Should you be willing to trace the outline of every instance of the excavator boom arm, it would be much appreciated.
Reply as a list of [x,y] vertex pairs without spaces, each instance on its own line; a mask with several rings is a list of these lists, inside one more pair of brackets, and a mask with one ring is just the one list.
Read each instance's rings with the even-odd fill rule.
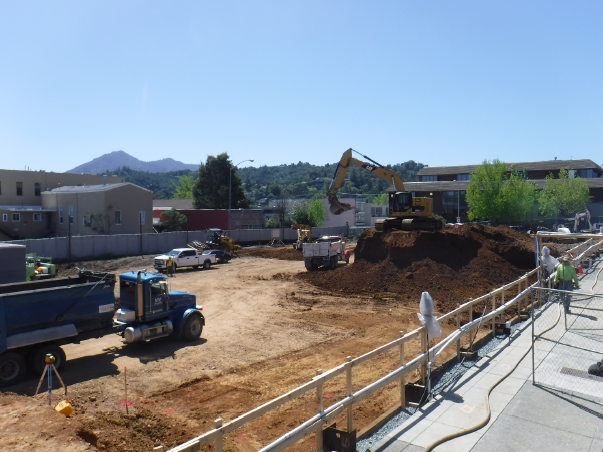
[[351,165],[357,166],[369,172],[393,185],[395,191],[404,191],[404,185],[402,179],[394,172],[384,167],[373,160],[361,154],[359,154],[368,159],[371,163],[364,162],[353,157],[351,152],[357,152],[350,148],[344,152],[340,161],[336,169],[329,189],[327,190],[328,200],[330,204],[330,211],[334,214],[338,215],[353,208],[353,207],[346,203],[342,203],[338,200],[336,195],[343,184],[346,175]]

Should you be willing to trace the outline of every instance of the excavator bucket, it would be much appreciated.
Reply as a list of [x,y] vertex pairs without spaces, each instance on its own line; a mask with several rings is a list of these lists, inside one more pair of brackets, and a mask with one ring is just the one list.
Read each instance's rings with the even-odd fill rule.
[[332,197],[334,198],[329,199],[330,208],[330,212],[335,215],[339,215],[346,211],[348,211],[354,209],[354,207],[347,203],[343,203],[338,200],[337,197]]

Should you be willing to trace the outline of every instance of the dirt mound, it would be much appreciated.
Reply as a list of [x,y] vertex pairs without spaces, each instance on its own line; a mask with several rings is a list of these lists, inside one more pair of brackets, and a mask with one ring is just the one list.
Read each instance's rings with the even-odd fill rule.
[[253,257],[286,260],[302,261],[303,260],[301,251],[293,249],[290,245],[277,248],[270,247],[254,248],[242,249],[237,251],[237,255],[244,257]]
[[516,279],[534,267],[534,242],[528,235],[519,233],[507,227],[466,226],[461,229],[448,229],[432,232],[416,231],[408,232],[398,231],[385,233],[370,229],[365,231],[359,239],[355,252],[355,261],[352,265],[332,271],[299,273],[300,278],[324,289],[348,293],[389,293],[400,299],[419,303],[421,291],[429,291],[440,312],[447,312],[458,304],[479,296]]

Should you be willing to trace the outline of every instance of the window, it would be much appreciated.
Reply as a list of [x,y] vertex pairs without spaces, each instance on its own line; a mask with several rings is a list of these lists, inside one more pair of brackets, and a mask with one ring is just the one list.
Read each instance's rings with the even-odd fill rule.
[[33,221],[36,222],[41,222],[42,220],[42,214],[40,213],[34,213],[33,216]]
[[73,224],[74,209],[72,205],[70,205],[69,208],[69,224]]
[[457,181],[469,181],[470,179],[470,174],[461,174],[457,175]]
[[591,169],[583,169],[577,171],[577,176],[581,178],[597,178],[599,177],[595,170]]
[[145,223],[145,211],[139,211],[139,223],[140,225],[144,225]]
[[422,176],[422,181],[425,182],[431,182],[439,180],[437,179],[439,178],[435,175],[431,175],[429,176]]
[[22,196],[23,194],[22,189],[23,185],[22,182],[16,182],[16,195],[18,196]]
[[4,222],[8,221],[8,214],[3,214],[3,220]]
[[374,217],[382,217],[383,215],[383,208],[381,207],[371,207],[371,216]]
[[63,206],[59,206],[59,224],[63,224]]
[[121,211],[115,211],[115,225],[121,225]]
[[15,222],[20,222],[20,213],[12,213],[12,221]]
[[464,215],[467,210],[466,195],[466,191],[460,190],[462,191],[450,191],[442,192],[442,209],[447,211],[451,215],[455,217],[459,214]]
[[41,191],[40,187],[40,183],[37,183],[37,181],[34,185],[34,192],[35,196],[40,196]]

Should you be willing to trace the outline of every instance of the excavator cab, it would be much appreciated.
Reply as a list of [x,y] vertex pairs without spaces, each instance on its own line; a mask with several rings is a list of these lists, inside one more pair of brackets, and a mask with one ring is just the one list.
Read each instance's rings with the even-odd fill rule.
[[390,212],[394,213],[401,212],[407,212],[411,210],[412,206],[412,193],[408,192],[398,192],[390,194]]

